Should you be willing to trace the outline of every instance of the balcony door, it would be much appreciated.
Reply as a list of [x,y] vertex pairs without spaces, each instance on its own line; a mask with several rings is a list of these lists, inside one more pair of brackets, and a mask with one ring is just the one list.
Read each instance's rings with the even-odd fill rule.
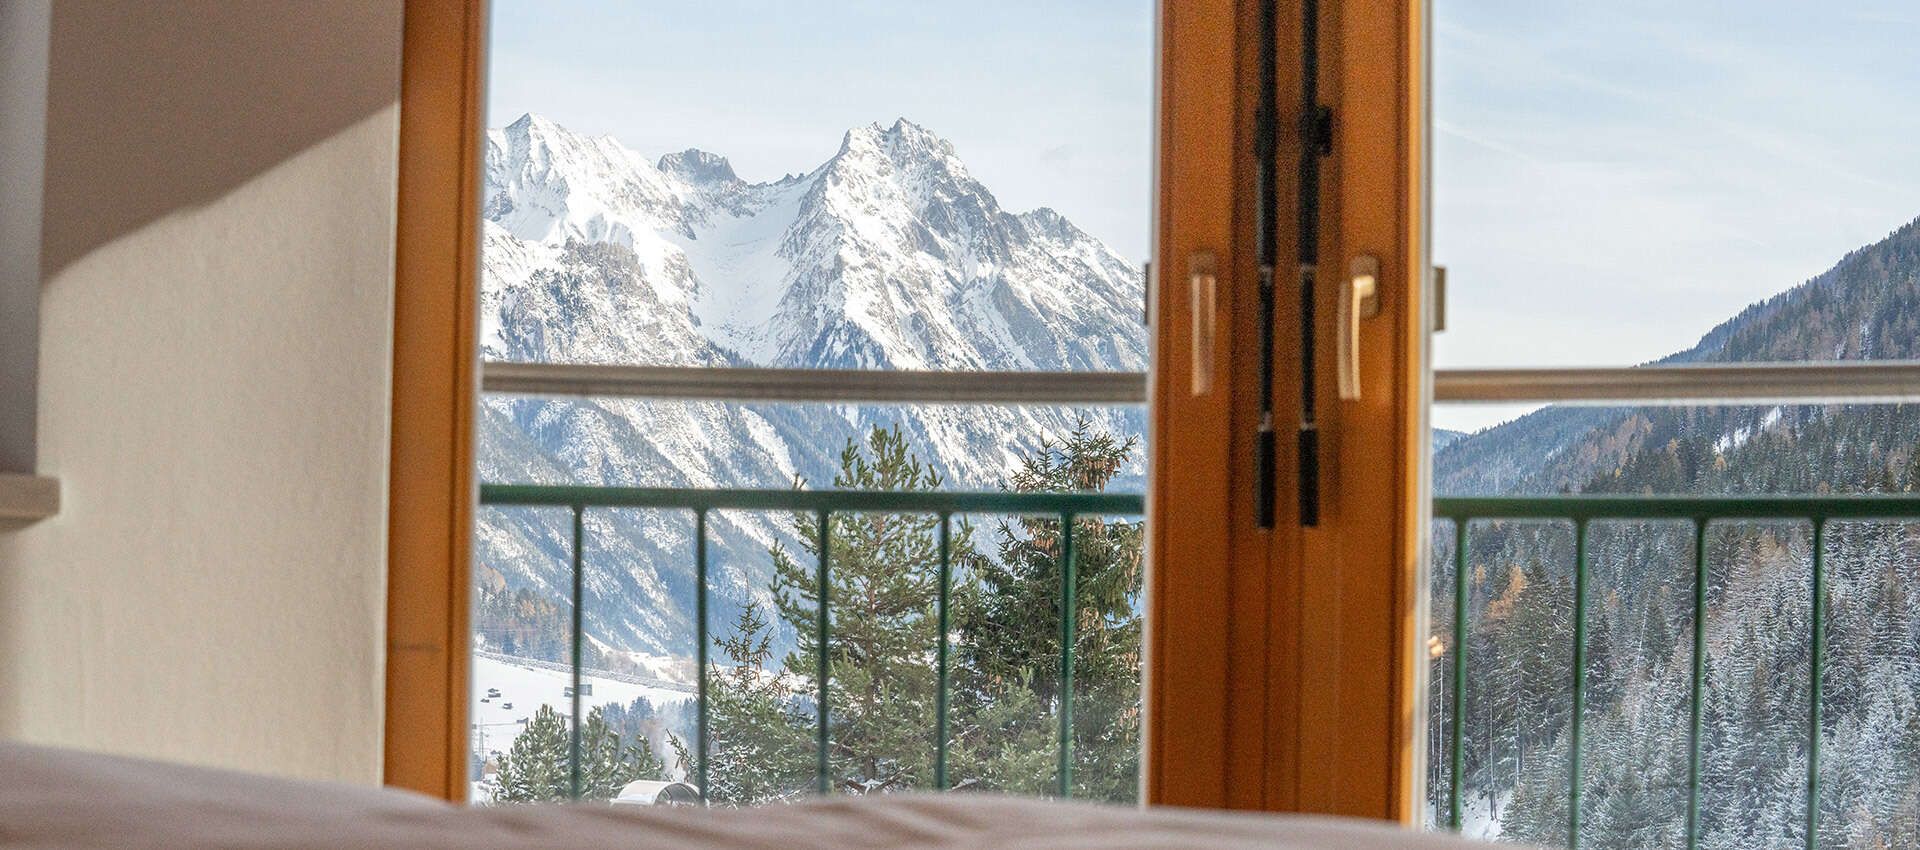
[[[1416,623],[1424,452],[1421,5],[1203,2],[875,10],[842,28],[720,5],[620,4],[569,22],[523,4],[408,7],[399,255],[387,743],[390,781],[453,799],[700,798],[719,803],[940,787],[1411,820],[1416,810]],[[1312,302],[1299,299],[1296,215],[1321,211]],[[851,637],[899,643],[895,667],[878,676],[841,652]],[[1307,204],[1293,175],[1311,150],[1323,179]],[[1273,311],[1259,311],[1262,264],[1278,272]],[[1321,399],[1311,422],[1296,415],[1309,388]],[[759,761],[738,758],[744,740],[770,744]],[[1317,452],[1296,449],[1305,424],[1319,431]],[[1302,94],[1313,52],[1318,96]],[[1263,88],[1283,108],[1257,115]]]

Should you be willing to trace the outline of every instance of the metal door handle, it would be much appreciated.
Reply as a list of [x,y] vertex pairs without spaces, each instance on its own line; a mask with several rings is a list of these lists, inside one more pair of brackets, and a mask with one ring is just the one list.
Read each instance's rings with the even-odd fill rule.
[[1206,395],[1211,389],[1213,381],[1216,330],[1216,291],[1215,258],[1213,252],[1194,253],[1190,258],[1190,310],[1192,317],[1192,336],[1191,393],[1195,396]]
[[1377,315],[1379,308],[1377,289],[1379,266],[1377,258],[1371,255],[1357,255],[1350,261],[1348,273],[1342,285],[1338,307],[1338,335],[1337,372],[1339,397],[1343,400],[1357,400],[1361,398],[1360,361],[1360,320]]

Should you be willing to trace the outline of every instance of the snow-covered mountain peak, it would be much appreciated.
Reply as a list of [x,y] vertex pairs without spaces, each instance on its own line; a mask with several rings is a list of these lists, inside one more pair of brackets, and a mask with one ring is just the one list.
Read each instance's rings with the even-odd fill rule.
[[828,188],[840,187],[861,198],[861,202],[908,204],[901,212],[915,215],[949,197],[977,197],[985,202],[972,205],[999,210],[989,191],[972,177],[950,141],[902,117],[888,128],[876,123],[846,131],[839,151],[817,172]]
[[482,216],[521,240],[561,245],[570,240],[617,243],[634,249],[644,260],[659,260],[658,230],[684,230],[683,189],[656,167],[607,135],[595,138],[577,134],[541,116],[527,114],[504,128],[489,133],[486,155],[487,196]]
[[[486,216],[493,232],[524,247],[502,244],[493,282],[503,301],[570,242],[617,244],[631,253],[600,256],[599,262],[632,262],[616,279],[650,291],[643,297],[657,309],[686,310],[687,322],[639,323],[669,336],[684,328],[751,363],[812,368],[1011,369],[1132,369],[1144,364],[1145,346],[1136,321],[1142,283],[1137,268],[1048,208],[1012,215],[970,174],[949,141],[905,119],[848,129],[835,156],[798,178],[763,184],[742,181],[724,156],[692,148],[649,161],[609,137],[589,138],[530,114],[489,135]],[[661,363],[702,358],[680,339],[616,340],[603,334],[596,344],[571,356],[594,363],[659,351]]]
[[1093,239],[1068,219],[1050,207],[1040,207],[1017,216],[1019,220],[1034,236],[1052,241],[1067,243]]
[[897,163],[920,159],[958,159],[955,148],[949,141],[923,126],[900,116],[890,127],[877,122],[849,130],[843,141],[843,151],[856,142],[872,144],[882,150]]
[[662,156],[655,166],[663,173],[691,183],[742,183],[726,157],[692,148],[683,151]]

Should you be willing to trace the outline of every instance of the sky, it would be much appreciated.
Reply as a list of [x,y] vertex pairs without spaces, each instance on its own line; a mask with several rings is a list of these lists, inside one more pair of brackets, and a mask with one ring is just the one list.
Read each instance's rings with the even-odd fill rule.
[[[1449,267],[1449,329],[1435,338],[1435,366],[1629,365],[1682,350],[1747,304],[1794,286],[1920,214],[1920,5],[1908,0],[1668,1],[1434,0],[1434,260]],[[1130,258],[1144,259],[1149,245],[1152,6],[1150,0],[973,0],[969,2],[677,0],[495,0],[489,80],[490,123],[499,126],[531,110],[587,134],[610,134],[649,157],[693,146],[724,155],[750,181],[810,170],[833,154],[848,127],[906,117],[942,135],[1009,210],[1053,207]],[[1525,408],[1451,405],[1434,411],[1436,426],[1473,430],[1512,417]]]
[[[1682,350],[1746,305],[1799,284],[1920,214],[1920,4],[1896,2],[1778,0],[1584,3],[1531,0],[1436,0],[1433,57],[1433,260],[1448,267],[1448,329],[1434,339],[1436,366],[1632,365]],[[1452,406],[1435,409],[1435,425],[1471,430],[1516,415],[1515,407]]]
[[971,172],[1012,212],[1050,206],[1130,259],[1145,261],[1149,243],[1153,17],[1151,0],[974,0],[936,3],[917,0],[545,0],[494,0],[489,75],[489,125],[498,126],[535,111],[575,131],[610,135],[649,157],[694,147],[726,156],[745,180],[770,180],[811,170],[832,156],[849,128],[906,117],[951,141]]

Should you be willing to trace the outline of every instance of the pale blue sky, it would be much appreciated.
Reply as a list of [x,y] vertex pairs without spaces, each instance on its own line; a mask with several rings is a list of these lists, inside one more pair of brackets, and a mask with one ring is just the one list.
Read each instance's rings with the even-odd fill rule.
[[[1750,2],[1435,0],[1435,260],[1450,266],[1450,329],[1435,340],[1438,366],[1629,364],[1677,351],[1747,304],[1794,285],[1920,214],[1920,14],[1912,0],[1754,0]],[[833,153],[846,127],[905,116],[951,139],[971,168],[1012,210],[1051,205],[1131,258],[1144,259],[1148,241],[1152,21],[1150,0],[907,2],[496,0],[489,102],[494,125],[534,110],[585,133],[610,133],[649,156],[693,146],[728,156],[747,179],[771,179],[815,166]],[[1514,414],[1514,409],[1439,409],[1437,423],[1475,428]]]
[[1144,260],[1148,244],[1152,21],[1150,0],[969,0],[960,3],[911,0],[568,0],[561,2],[494,0],[488,119],[496,127],[532,110],[580,132],[611,134],[650,157],[692,146],[727,156],[744,179],[769,180],[809,170],[833,155],[847,128],[905,117],[951,140],[970,169],[1012,211],[1050,205],[1130,259]]
[[[1437,365],[1617,365],[1644,362],[1693,345],[1701,334],[1754,301],[1793,286],[1920,215],[1920,6],[1909,0],[1806,0],[1541,2],[1537,0],[1437,0],[1434,58],[1434,259],[1449,267],[1449,329],[1435,340]],[[1475,428],[1511,415],[1515,410],[1458,407],[1436,411],[1437,424]]]

